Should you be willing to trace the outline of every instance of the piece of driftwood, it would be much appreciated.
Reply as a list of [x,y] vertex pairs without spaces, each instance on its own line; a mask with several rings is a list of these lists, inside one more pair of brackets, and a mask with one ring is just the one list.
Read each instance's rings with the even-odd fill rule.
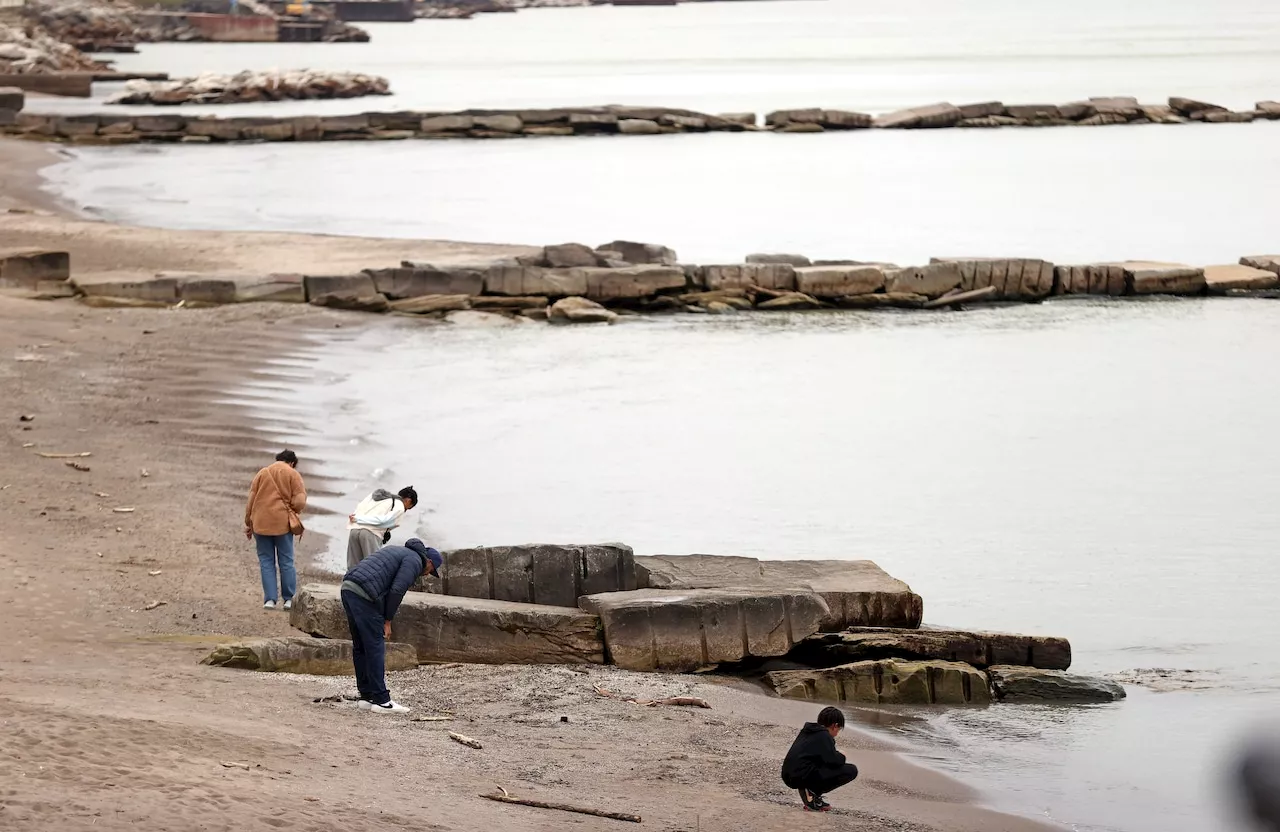
[[482,743],[477,740],[461,734],[450,731],[448,734],[451,739],[461,744],[478,750],[483,749]]
[[597,685],[593,685],[594,691],[601,696],[635,704],[650,707],[661,705],[696,707],[710,709],[711,705],[705,699],[689,696],[681,696],[650,700],[642,700],[632,697],[626,697],[607,690]]
[[502,789],[503,794],[480,794],[482,798],[505,803],[581,814],[636,823],[642,822],[641,816],[635,814],[614,812],[586,807],[581,807],[558,803],[513,797],[508,794]]
[[91,452],[69,453],[53,453],[37,452],[38,457],[49,459],[69,459],[86,458],[92,456]]
[[453,721],[453,716],[438,715],[429,715],[427,716],[417,716],[410,719],[411,722],[434,722]]
[[88,472],[91,470],[90,466],[74,461],[68,461],[63,464],[78,471],[84,472]]
[[143,611],[148,611],[156,609],[167,604],[167,602],[161,600],[157,600],[151,602],[145,606],[144,605]]
[[984,299],[995,294],[998,289],[994,286],[987,286],[979,289],[967,291],[954,291],[925,303],[922,308],[927,309],[941,308]]

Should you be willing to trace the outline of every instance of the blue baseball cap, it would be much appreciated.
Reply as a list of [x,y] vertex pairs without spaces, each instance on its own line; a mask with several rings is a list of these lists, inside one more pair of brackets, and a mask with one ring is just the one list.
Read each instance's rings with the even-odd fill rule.
[[405,546],[417,553],[433,565],[433,571],[438,575],[444,559],[438,550],[427,546],[419,539],[413,538],[406,541]]

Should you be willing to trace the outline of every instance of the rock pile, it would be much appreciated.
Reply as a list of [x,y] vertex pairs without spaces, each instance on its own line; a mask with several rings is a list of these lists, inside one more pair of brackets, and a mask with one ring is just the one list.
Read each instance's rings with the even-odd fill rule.
[[390,94],[389,83],[386,78],[358,73],[295,70],[291,71],[242,72],[232,76],[209,73],[190,79],[159,81],[134,80],[127,83],[124,90],[108,99],[107,104],[130,105],[156,104],[163,105],[242,103],[299,99],[328,99]]
[[0,74],[40,74],[60,72],[91,72],[105,69],[104,65],[89,58],[74,48],[56,39],[38,26],[31,26],[31,34],[16,26],[0,23]]

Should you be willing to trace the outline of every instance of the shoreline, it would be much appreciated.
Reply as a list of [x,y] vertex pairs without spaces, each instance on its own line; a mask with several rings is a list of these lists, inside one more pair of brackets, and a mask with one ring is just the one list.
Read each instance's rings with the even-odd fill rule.
[[[340,707],[312,707],[314,696],[346,689],[349,680],[210,670],[194,662],[225,636],[291,634],[285,618],[258,609],[256,570],[234,523],[246,479],[280,441],[270,424],[252,424],[241,407],[213,402],[251,378],[278,383],[281,420],[290,422],[288,375],[262,365],[261,336],[270,331],[275,353],[322,360],[301,338],[331,338],[341,316],[324,310],[271,304],[179,312],[128,308],[99,314],[70,303],[45,303],[0,297],[1,345],[32,359],[1,375],[16,407],[36,416],[26,432],[12,422],[5,447],[7,479],[23,488],[0,491],[9,521],[0,526],[7,561],[20,577],[0,590],[0,601],[31,611],[0,651],[0,663],[25,662],[21,681],[9,676],[0,694],[12,707],[12,731],[0,744],[13,770],[61,765],[61,752],[79,764],[38,786],[30,778],[2,803],[18,829],[43,828],[56,820],[71,828],[119,829],[143,827],[161,805],[174,823],[208,817],[202,799],[156,798],[157,790],[199,788],[228,809],[227,824],[281,814],[274,787],[218,764],[252,755],[252,765],[313,798],[287,812],[313,829],[371,829],[359,808],[382,799],[387,775],[402,783],[397,792],[411,796],[424,771],[477,792],[491,789],[494,765],[521,776],[503,783],[555,795],[584,788],[671,824],[687,820],[677,806],[705,804],[707,814],[771,829],[788,829],[797,817],[773,771],[781,742],[813,707],[677,677],[592,670],[613,686],[695,687],[717,706],[706,714],[662,713],[574,693],[579,733],[529,756],[548,737],[543,719],[520,704],[535,690],[564,692],[566,670],[472,666],[447,671],[419,668],[392,681],[417,705],[443,697],[476,723],[466,730],[505,751],[469,759],[438,734],[401,721],[369,726]],[[857,805],[850,823],[877,817],[911,830],[1039,830],[1052,826],[982,808],[972,787],[899,756],[904,750],[862,731],[851,731],[845,747],[863,767],[863,780],[835,805]],[[446,806],[396,796],[383,811],[413,824],[429,818],[448,830],[484,823],[518,830],[559,828],[562,819],[494,807],[463,792]],[[644,757],[656,780],[621,772],[612,788],[599,783],[599,767],[617,766],[613,745],[589,739],[638,726],[645,726]],[[30,441],[38,448],[93,450],[92,471],[69,480],[64,467],[20,447]],[[687,754],[689,730],[704,734],[708,723],[750,743]],[[5,178],[0,198],[27,207],[40,202],[29,171]],[[35,516],[30,494],[74,508],[58,522]],[[65,738],[66,751],[54,753],[22,745],[37,725],[41,734]],[[309,463],[303,467],[312,493],[323,496],[335,487]],[[131,748],[129,763],[95,754],[94,748]],[[89,600],[71,609],[52,600],[67,591]],[[361,772],[346,765],[353,749],[374,765]],[[340,767],[347,795],[324,787]],[[149,758],[186,760],[166,771],[145,761]],[[119,502],[141,507],[125,518],[110,511]],[[76,576],[69,591],[54,581],[64,570]],[[166,600],[159,610],[139,612],[150,600]],[[315,537],[304,543],[300,559],[314,553]],[[823,828],[847,828],[836,813]],[[300,583],[315,575],[302,559]],[[527,712],[520,719],[499,712],[506,707]],[[182,750],[200,736],[201,751]],[[129,775],[107,774],[108,762]],[[524,739],[501,740],[513,729]],[[402,764],[406,747],[415,765]]]

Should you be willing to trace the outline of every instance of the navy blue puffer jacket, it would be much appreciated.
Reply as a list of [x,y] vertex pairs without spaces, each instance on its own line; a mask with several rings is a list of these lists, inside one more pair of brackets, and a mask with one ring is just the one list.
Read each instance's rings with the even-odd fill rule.
[[381,548],[347,572],[344,576],[344,581],[350,581],[360,586],[371,599],[382,605],[384,620],[392,621],[406,593],[417,579],[426,569],[428,562],[437,563],[441,557],[436,550],[427,547],[415,539],[409,542],[416,545],[413,549],[407,546],[389,545]]

